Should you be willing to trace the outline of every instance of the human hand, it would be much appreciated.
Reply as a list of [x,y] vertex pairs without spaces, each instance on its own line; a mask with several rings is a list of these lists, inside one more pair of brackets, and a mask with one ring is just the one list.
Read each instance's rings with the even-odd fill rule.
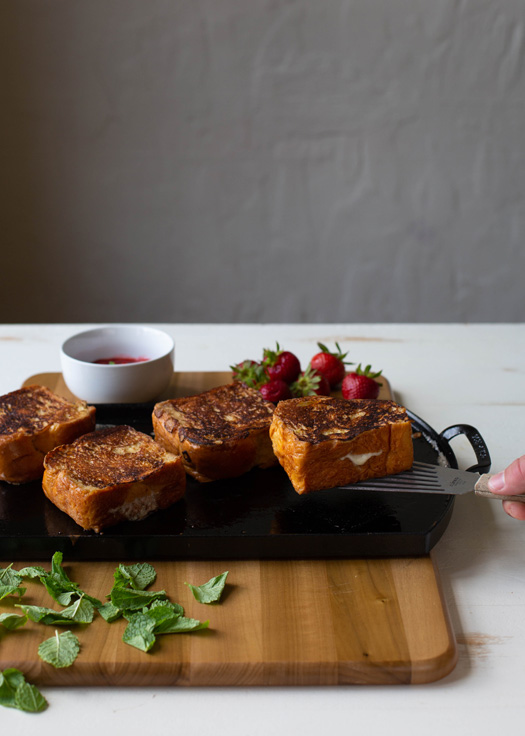
[[[496,494],[512,495],[525,494],[525,455],[514,461],[503,471],[492,476],[488,483],[490,491]],[[503,501],[503,507],[505,512],[510,516],[519,520],[525,520],[525,503],[521,502]]]

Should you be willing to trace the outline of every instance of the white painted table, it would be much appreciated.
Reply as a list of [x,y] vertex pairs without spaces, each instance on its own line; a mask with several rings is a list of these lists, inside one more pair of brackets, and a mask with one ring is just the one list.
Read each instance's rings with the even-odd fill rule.
[[[440,574],[461,657],[454,671],[442,680],[425,686],[311,688],[191,689],[187,688],[135,689],[44,689],[50,708],[35,716],[1,708],[2,730],[38,728],[40,736],[51,736],[68,728],[78,736],[117,729],[129,735],[155,730],[185,735],[227,734],[236,735],[345,733],[405,735],[408,729],[417,729],[429,736],[436,734],[491,736],[500,732],[521,733],[525,730],[525,700],[522,695],[525,669],[525,524],[506,517],[499,503],[469,496],[457,499],[451,523],[433,553]],[[525,325],[175,325],[160,325],[175,338],[177,370],[226,370],[231,363],[260,356],[263,347],[273,347],[276,340],[307,363],[319,340],[332,345],[337,340],[354,361],[370,363],[388,376],[397,399],[439,431],[455,423],[470,423],[479,429],[490,448],[495,472],[525,452]],[[31,374],[60,371],[59,346],[65,338],[88,325],[0,325],[0,392],[15,390]],[[451,440],[462,468],[473,463],[473,455],[465,440]]]

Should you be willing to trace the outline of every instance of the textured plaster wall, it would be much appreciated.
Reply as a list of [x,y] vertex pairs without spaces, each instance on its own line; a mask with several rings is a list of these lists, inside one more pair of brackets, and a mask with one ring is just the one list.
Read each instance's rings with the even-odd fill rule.
[[0,0],[0,200],[2,255],[1,321],[310,321],[522,321],[524,317],[525,215],[525,3],[521,0]]

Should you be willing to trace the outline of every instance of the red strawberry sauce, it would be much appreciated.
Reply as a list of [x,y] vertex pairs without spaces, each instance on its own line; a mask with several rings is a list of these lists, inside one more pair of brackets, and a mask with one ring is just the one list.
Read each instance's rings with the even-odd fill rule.
[[149,359],[145,357],[141,357],[135,358],[127,356],[114,356],[116,357],[104,358],[92,361],[97,364],[116,365],[143,362]]

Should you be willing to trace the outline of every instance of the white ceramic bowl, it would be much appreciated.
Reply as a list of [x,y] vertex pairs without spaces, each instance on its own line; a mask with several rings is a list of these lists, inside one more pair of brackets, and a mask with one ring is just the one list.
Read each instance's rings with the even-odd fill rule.
[[[139,325],[110,325],[78,333],[65,341],[61,349],[61,363],[64,380],[70,391],[78,398],[93,404],[122,403],[142,403],[155,400],[168,386],[174,370],[174,343],[171,337],[161,330]],[[147,358],[138,362],[118,364],[98,364],[93,361],[114,357]]]

